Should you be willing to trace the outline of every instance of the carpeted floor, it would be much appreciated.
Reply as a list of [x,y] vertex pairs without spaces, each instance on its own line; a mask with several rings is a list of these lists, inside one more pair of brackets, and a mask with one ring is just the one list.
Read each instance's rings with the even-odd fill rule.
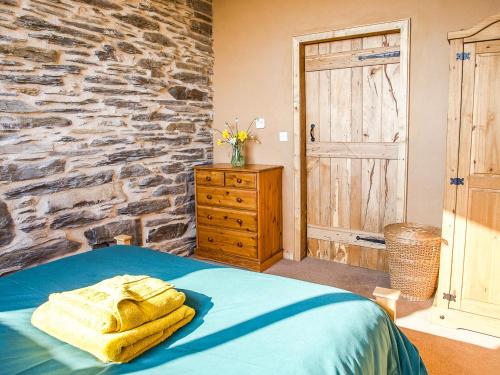
[[[430,322],[430,311],[432,300],[420,302],[412,302],[401,299],[398,303],[398,325],[418,349],[431,375],[456,375],[463,374],[472,375],[476,374],[485,375],[500,374],[500,338],[485,335],[465,330],[457,330],[437,325]],[[271,267],[266,272],[272,274],[338,287],[371,298],[371,293],[376,286],[389,287],[389,274],[311,258],[307,258],[300,262],[283,260]]]

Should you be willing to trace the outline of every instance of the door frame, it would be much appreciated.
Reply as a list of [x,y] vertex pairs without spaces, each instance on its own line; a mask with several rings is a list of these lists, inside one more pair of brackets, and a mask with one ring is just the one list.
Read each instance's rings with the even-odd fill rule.
[[405,183],[398,189],[398,210],[404,213],[401,219],[406,220],[406,193],[408,140],[407,140],[409,116],[409,93],[410,29],[410,18],[401,20],[308,34],[293,37],[292,49],[293,63],[293,105],[294,157],[293,161],[294,185],[293,205],[294,209],[294,241],[292,259],[298,261],[306,256],[307,239],[306,218],[306,162],[305,121],[306,116],[305,103],[305,84],[304,51],[305,45],[321,42],[355,38],[390,33],[400,33],[400,75],[402,82],[406,81],[406,91],[405,99],[401,103],[399,120],[406,131],[406,143],[401,147],[398,171],[403,171]]

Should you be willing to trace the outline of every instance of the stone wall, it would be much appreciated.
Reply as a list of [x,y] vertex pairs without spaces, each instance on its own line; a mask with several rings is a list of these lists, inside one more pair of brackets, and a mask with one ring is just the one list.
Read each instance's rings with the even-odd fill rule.
[[135,243],[164,251],[187,254],[194,248],[193,165],[211,161],[213,152],[211,139],[212,97],[211,84],[213,63],[211,0],[0,0],[0,273],[10,272],[112,240],[113,236],[124,233],[133,234]]

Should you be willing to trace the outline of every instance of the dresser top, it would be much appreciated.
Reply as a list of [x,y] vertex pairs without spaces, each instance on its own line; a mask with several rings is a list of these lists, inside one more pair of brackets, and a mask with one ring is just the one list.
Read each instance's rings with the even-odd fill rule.
[[248,164],[243,167],[234,167],[229,163],[218,163],[214,164],[201,165],[193,167],[197,170],[209,170],[213,169],[233,171],[250,172],[257,172],[274,169],[282,169],[284,166],[272,165],[252,164]]

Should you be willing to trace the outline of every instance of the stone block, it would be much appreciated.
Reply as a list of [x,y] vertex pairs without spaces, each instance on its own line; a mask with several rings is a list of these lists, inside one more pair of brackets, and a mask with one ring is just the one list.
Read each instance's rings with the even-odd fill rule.
[[159,242],[169,240],[180,237],[186,232],[188,228],[188,223],[178,222],[176,223],[170,223],[151,230],[149,231],[147,239],[147,243],[155,242]]
[[11,243],[15,236],[14,229],[14,223],[11,215],[5,202],[0,201],[0,247],[5,246]]
[[53,239],[43,243],[35,243],[29,246],[20,248],[15,250],[0,254],[0,274],[7,271],[17,270],[43,262],[52,258],[77,251],[82,245],[78,242],[62,238],[57,239]]
[[50,225],[50,229],[70,228],[74,228],[84,226],[95,222],[103,219],[106,215],[102,213],[97,213],[87,210],[80,210],[82,211],[71,212],[62,214],[55,217],[52,221]]
[[127,206],[118,209],[118,215],[129,215],[136,216],[148,214],[157,212],[162,211],[170,206],[170,202],[166,199],[153,199],[149,200],[142,200],[128,203]]
[[6,45],[0,44],[0,53],[4,54],[4,55],[17,57],[36,62],[49,63],[55,63],[58,58],[58,52],[54,50],[47,50],[39,48],[34,47],[30,47],[20,46],[15,44],[11,45]]
[[90,175],[81,174],[68,177],[64,177],[54,180],[43,181],[22,186],[9,190],[5,194],[6,199],[15,199],[27,196],[35,196],[49,194],[65,190],[100,185],[111,182],[113,175],[113,171],[105,171]]
[[64,172],[65,168],[65,160],[61,159],[55,159],[46,161],[38,163],[11,163],[0,166],[0,181],[20,181],[43,178],[51,176],[55,174]]
[[149,169],[145,168],[142,164],[133,164],[131,165],[127,165],[121,168],[120,172],[119,173],[119,178],[123,179],[124,178],[137,177],[144,176],[148,175],[152,173]]
[[121,192],[117,183],[113,184],[112,183],[98,186],[79,189],[70,190],[48,195],[41,197],[38,204],[40,211],[46,214],[52,214],[67,209],[72,209],[78,207],[85,207],[94,206],[103,203],[119,203],[124,201],[121,197]]
[[136,14],[112,14],[112,18],[113,17],[123,22],[134,26],[140,29],[149,30],[159,30],[160,28],[158,23],[140,15]]
[[170,186],[166,185],[162,185],[153,191],[152,196],[157,197],[167,196],[174,195],[185,194],[186,192],[186,186],[184,185],[176,185]]
[[123,234],[131,235],[133,237],[132,244],[140,246],[142,243],[142,234],[140,220],[126,219],[122,219],[94,227],[84,232],[84,235],[88,242],[92,246],[99,244],[113,242],[115,236]]

